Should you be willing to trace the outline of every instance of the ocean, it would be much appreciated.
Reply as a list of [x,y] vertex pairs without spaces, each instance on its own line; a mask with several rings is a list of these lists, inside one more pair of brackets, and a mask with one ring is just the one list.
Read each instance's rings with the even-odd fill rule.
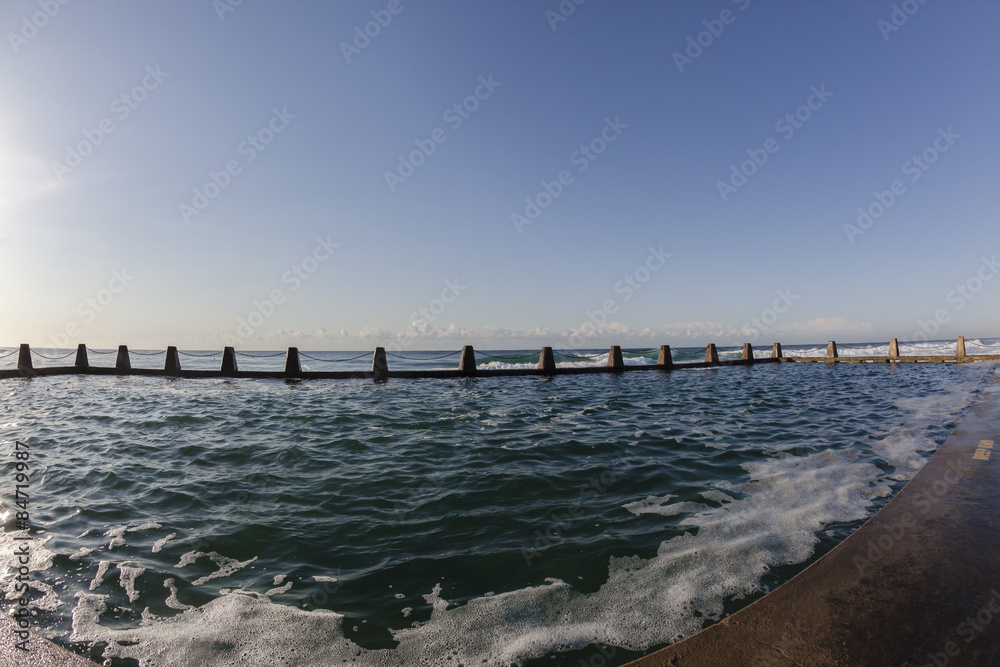
[[[38,633],[106,665],[617,665],[711,625],[783,583],[845,538],[897,492],[954,429],[998,364],[775,364],[606,375],[428,380],[279,380],[61,376],[4,380],[0,442],[6,470],[0,477],[4,532],[0,537],[0,586],[7,611],[15,604],[18,538],[31,537],[31,624]],[[389,368],[453,367],[458,360],[446,351],[389,356]],[[370,368],[370,356],[343,363],[351,352],[323,352],[301,360],[310,370]],[[15,493],[19,460],[29,462],[30,521],[19,526]],[[508,368],[537,363],[537,351],[497,352],[478,361]],[[281,370],[281,355],[240,357],[240,369]],[[221,355],[195,351],[181,358],[185,368],[217,368]],[[585,350],[555,360],[575,364],[606,363],[607,351]],[[786,346],[786,354],[825,355],[825,346]],[[702,360],[704,349],[674,350],[677,362]],[[654,363],[656,351],[628,355],[627,363]],[[988,353],[991,341],[968,341],[969,354]],[[150,352],[132,365],[162,365],[163,357]],[[878,354],[876,345],[859,345],[840,354]]]

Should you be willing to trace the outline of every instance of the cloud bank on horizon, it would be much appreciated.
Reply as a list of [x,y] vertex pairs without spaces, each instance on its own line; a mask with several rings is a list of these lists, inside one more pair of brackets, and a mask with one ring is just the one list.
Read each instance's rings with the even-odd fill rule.
[[993,78],[1000,4],[920,1],[802,4],[723,0],[707,3],[611,3],[580,0],[486,3],[345,0],[337,3],[180,0],[164,6],[63,0],[12,0],[0,8],[0,80],[8,102],[0,111],[0,345],[130,347],[364,349],[377,345],[414,349],[633,346],[905,340],[1000,336],[996,164],[1000,89]]

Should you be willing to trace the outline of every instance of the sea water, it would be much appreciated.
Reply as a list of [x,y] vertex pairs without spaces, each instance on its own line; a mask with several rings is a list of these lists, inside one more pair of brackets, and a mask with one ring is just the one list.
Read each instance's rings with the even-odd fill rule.
[[[0,541],[0,586],[9,610],[15,597],[17,537],[31,536],[32,626],[41,634],[107,665],[616,665],[689,635],[762,596],[843,540],[900,489],[955,427],[997,365],[981,364],[781,364],[603,375],[432,380],[336,380],[302,381],[60,376],[0,381],[3,525]],[[30,450],[30,530],[18,531],[14,493],[17,441]],[[390,368],[449,365],[429,354],[390,359]],[[498,366],[536,363],[528,351],[479,360]],[[302,361],[318,370],[349,353],[320,353]],[[601,363],[597,352],[588,359],[557,358],[558,363]],[[651,351],[631,356],[631,363],[651,363]]]

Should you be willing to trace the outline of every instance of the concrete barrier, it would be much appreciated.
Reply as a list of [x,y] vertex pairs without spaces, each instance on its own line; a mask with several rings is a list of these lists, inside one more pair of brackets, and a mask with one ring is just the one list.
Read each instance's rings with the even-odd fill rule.
[[301,376],[302,372],[299,355],[299,351],[297,347],[289,347],[286,354],[286,360],[284,373],[286,377],[293,378]]
[[236,358],[234,347],[224,347],[223,358],[220,372],[224,375],[231,376],[235,376],[238,371],[238,364]]
[[115,368],[120,371],[127,371],[131,370],[130,356],[126,345],[120,345],[118,349]]
[[617,371],[622,370],[625,366],[620,346],[611,346],[608,359],[607,366]]
[[84,369],[89,367],[89,362],[87,352],[86,344],[79,344],[77,350],[74,367]]
[[715,343],[709,343],[706,349],[705,363],[715,364],[719,363],[719,359],[717,349]]
[[178,354],[178,349],[174,346],[168,346],[166,354],[164,369],[167,374],[176,374],[180,372],[181,366]]
[[[88,363],[86,344],[80,344],[77,350],[76,363],[72,366],[32,366],[32,350],[28,344],[20,344],[16,370],[0,370],[0,379],[9,378],[75,374],[82,375],[121,375],[172,376],[186,378],[256,378],[333,379],[366,378],[384,381],[393,378],[495,377],[537,375],[564,375],[700,368],[721,365],[751,365],[757,363],[797,363],[804,362],[855,363],[887,362],[902,363],[946,363],[1000,360],[1000,355],[944,356],[892,356],[893,351],[898,352],[898,342],[893,338],[889,344],[889,356],[838,356],[836,342],[828,343],[827,356],[815,357],[785,357],[780,343],[774,343],[770,358],[754,359],[752,345],[748,343],[743,346],[740,359],[720,361],[716,344],[707,345],[704,362],[674,363],[670,345],[660,346],[656,364],[625,364],[620,346],[611,346],[607,365],[557,367],[552,347],[542,347],[537,368],[477,369],[472,345],[463,347],[458,369],[421,369],[389,371],[384,348],[375,349],[371,371],[302,371],[298,347],[287,348],[284,371],[239,371],[234,347],[225,347],[220,370],[182,370],[177,347],[168,347],[164,367],[160,369],[132,368],[127,345],[119,346],[114,368],[93,366]],[[956,352],[965,352],[964,338],[958,338]]]
[[386,382],[389,377],[389,373],[385,349],[382,347],[377,347],[373,356],[372,374],[375,382]]
[[459,366],[459,371],[466,377],[474,377],[477,371],[474,350],[473,346],[464,346],[462,349]]
[[537,368],[545,374],[554,374],[556,371],[556,366],[552,347],[542,347],[540,353],[539,360]]
[[657,362],[657,366],[665,370],[669,370],[673,367],[673,363],[671,349],[669,345],[662,345],[659,350]]

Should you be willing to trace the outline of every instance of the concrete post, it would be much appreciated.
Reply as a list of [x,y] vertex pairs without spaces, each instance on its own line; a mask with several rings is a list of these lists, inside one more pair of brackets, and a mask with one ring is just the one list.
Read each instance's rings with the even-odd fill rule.
[[556,369],[554,358],[553,349],[550,347],[543,347],[541,350],[538,368],[546,373],[554,373]]
[[20,344],[17,368],[22,375],[33,373],[33,368],[29,344]]
[[827,353],[827,358],[838,358],[838,354],[837,347],[835,341],[828,342]]
[[476,364],[473,346],[463,346],[460,359],[459,370],[465,377],[471,377],[476,375]]
[[75,361],[75,368],[89,368],[89,363],[87,351],[85,344],[79,344],[77,350]]
[[176,346],[168,346],[166,353],[166,356],[164,370],[169,373],[176,373],[180,371],[181,367]]
[[385,349],[382,347],[377,347],[374,353],[372,371],[374,374],[374,382],[387,382],[388,378],[388,367]]
[[224,352],[221,369],[221,373],[229,375],[234,375],[238,371],[238,367],[234,347],[225,347]]
[[289,377],[294,377],[301,376],[301,368],[299,356],[299,351],[297,347],[289,347],[286,354],[286,362],[284,372],[285,375]]
[[131,370],[130,356],[126,345],[119,345],[116,363],[116,369],[120,371],[127,370]]
[[956,357],[967,357],[964,336],[959,336],[957,340]]
[[611,346],[610,348],[607,366],[614,369],[619,370],[623,369],[624,363],[620,346]]
[[743,347],[740,359],[750,361],[752,364],[754,360],[754,355],[751,343],[745,343]]
[[783,356],[781,344],[778,342],[773,343],[771,358],[778,359],[782,358]]
[[671,350],[669,344],[660,346],[657,362],[657,365],[669,370],[673,366]]
[[719,359],[715,343],[711,343],[707,345],[705,361],[707,363],[719,363]]
[[900,355],[899,350],[898,341],[896,338],[892,338],[889,343],[889,358],[899,358]]

